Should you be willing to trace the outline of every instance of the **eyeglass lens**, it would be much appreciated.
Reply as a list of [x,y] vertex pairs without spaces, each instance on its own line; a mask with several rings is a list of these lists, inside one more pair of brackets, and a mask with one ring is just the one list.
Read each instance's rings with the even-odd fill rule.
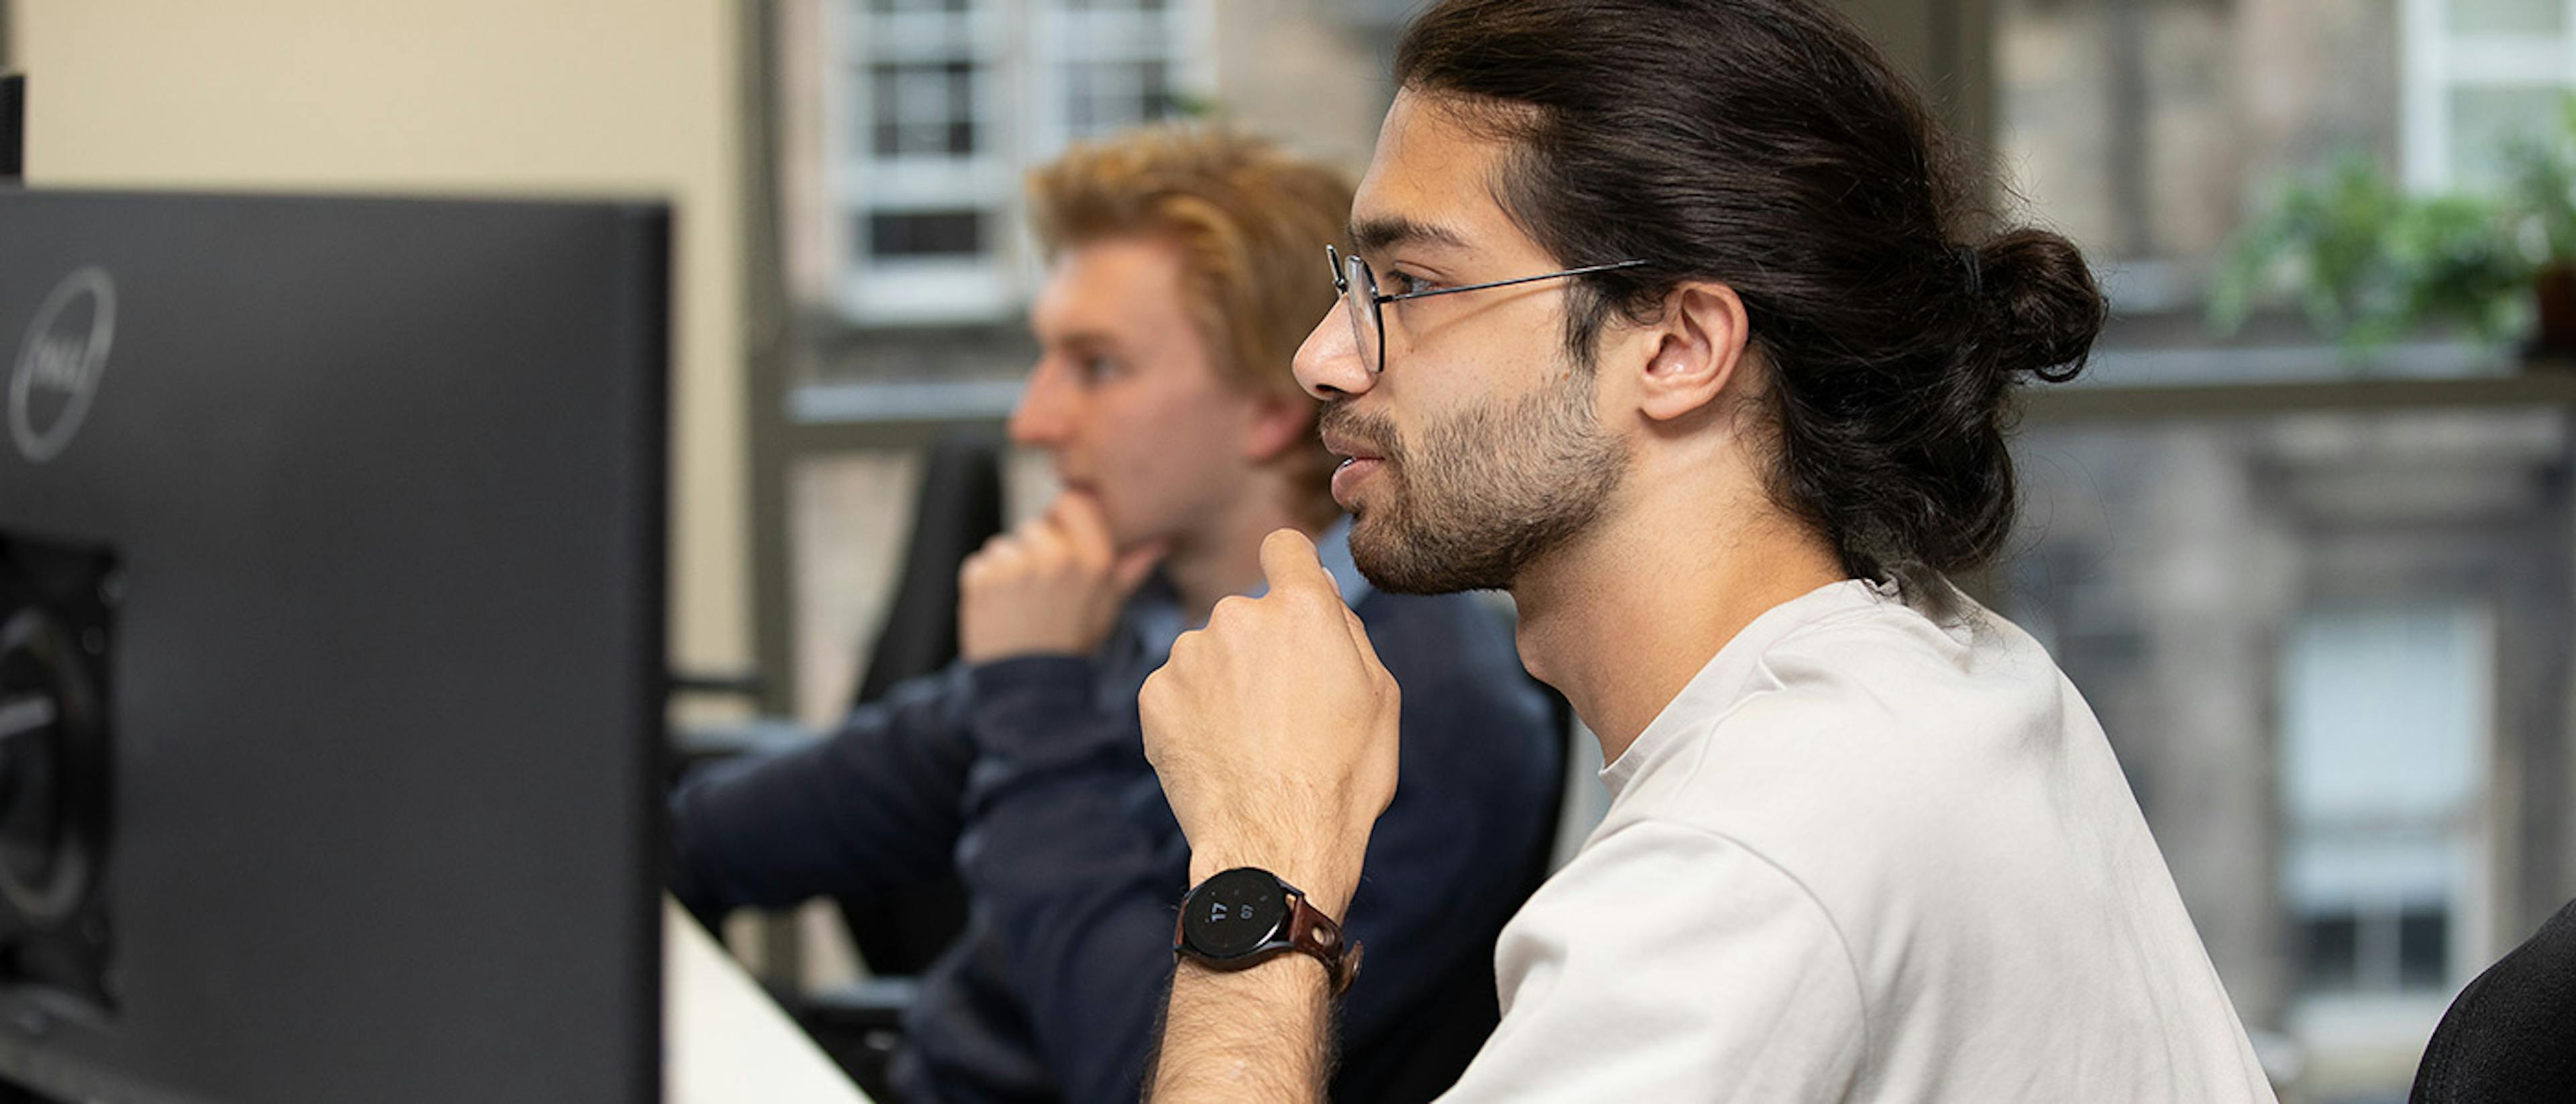
[[1355,347],[1362,361],[1374,373],[1382,372],[1382,334],[1373,272],[1359,256],[1344,257],[1344,304],[1354,333]]

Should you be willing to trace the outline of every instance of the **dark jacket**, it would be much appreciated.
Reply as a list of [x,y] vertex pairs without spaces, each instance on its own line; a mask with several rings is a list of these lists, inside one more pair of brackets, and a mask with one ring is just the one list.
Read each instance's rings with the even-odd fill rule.
[[[952,1102],[1135,1101],[1174,963],[1170,950],[1178,898],[1186,888],[1188,849],[1142,751],[1136,693],[1179,631],[1168,590],[1148,587],[1099,655],[1016,658],[914,680],[852,715],[832,737],[784,754],[701,773],[675,796],[676,895],[702,917],[740,906],[785,907],[821,895],[865,897],[957,870],[971,898],[967,932],[925,976],[892,1080],[907,1097]],[[1346,928],[1366,949],[1366,967],[1342,1005],[1345,1062],[1334,1096],[1355,1101],[1418,1094],[1423,1070],[1406,1068],[1413,1035],[1465,991],[1491,1025],[1493,937],[1532,887],[1558,799],[1563,743],[1543,694],[1520,668],[1502,620],[1467,597],[1376,594],[1342,565],[1335,570],[1402,693],[1400,789],[1375,830]]]

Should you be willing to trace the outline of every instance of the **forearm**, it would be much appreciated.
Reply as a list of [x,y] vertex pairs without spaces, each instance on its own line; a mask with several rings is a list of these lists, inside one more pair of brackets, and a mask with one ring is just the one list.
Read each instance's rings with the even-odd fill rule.
[[959,829],[958,797],[974,752],[963,736],[955,676],[944,674],[902,684],[883,701],[855,712],[836,733],[804,747],[755,761],[716,764],[693,775],[672,798],[673,884],[693,910],[711,916],[739,906],[782,907],[820,894],[865,895],[919,882],[947,871]]
[[[1139,694],[1147,752],[1191,848],[1194,880],[1236,865],[1262,868],[1302,891],[1311,907],[1340,922],[1357,883],[1373,821],[1386,809],[1397,785],[1401,695],[1304,535],[1281,529],[1264,539],[1261,558],[1269,590],[1262,599],[1225,599],[1211,612],[1207,628],[1183,635]],[[1186,963],[1176,976],[1152,1095],[1162,1101],[1316,1101],[1322,1096],[1332,1052],[1330,1009],[1323,966],[1304,953],[1289,952],[1225,977]]]
[[1322,1100],[1331,1074],[1335,1047],[1328,980],[1322,964],[1305,954],[1283,954],[1245,970],[1219,971],[1185,960],[1174,976],[1161,1047],[1149,1083],[1148,1099],[1163,1104],[1191,1104],[1201,1101],[1252,1102],[1256,1104],[1311,1104]]

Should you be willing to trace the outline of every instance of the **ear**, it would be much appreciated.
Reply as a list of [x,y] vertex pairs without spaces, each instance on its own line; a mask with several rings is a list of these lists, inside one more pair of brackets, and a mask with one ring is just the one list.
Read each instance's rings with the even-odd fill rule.
[[1745,308],[1736,293],[1726,285],[1708,281],[1682,284],[1671,293],[1660,321],[1644,328],[1640,336],[1653,344],[1640,383],[1639,410],[1652,420],[1666,422],[1719,406],[1731,387],[1742,390],[1740,367],[1745,363],[1749,329]]
[[1294,447],[1314,444],[1318,407],[1315,401],[1302,394],[1290,396],[1265,393],[1251,398],[1247,406],[1241,442],[1242,457],[1255,464],[1265,463]]

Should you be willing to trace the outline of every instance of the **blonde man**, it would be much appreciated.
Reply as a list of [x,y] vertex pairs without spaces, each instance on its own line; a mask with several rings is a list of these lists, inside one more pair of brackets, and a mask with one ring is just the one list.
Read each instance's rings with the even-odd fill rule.
[[679,893],[703,916],[746,904],[777,908],[819,895],[865,898],[956,870],[972,898],[970,929],[927,976],[891,1077],[893,1096],[941,1101],[1136,1100],[1173,958],[1175,903],[1187,882],[1189,849],[1143,755],[1135,693],[1182,631],[1205,622],[1218,601],[1261,589],[1260,541],[1279,527],[1309,533],[1388,664],[1404,676],[1403,755],[1423,782],[1400,793],[1378,831],[1376,879],[1355,901],[1348,935],[1372,950],[1370,986],[1345,1009],[1350,1052],[1335,1092],[1351,1100],[1423,1099],[1453,1078],[1473,1045],[1436,1047],[1401,1026],[1466,1011],[1491,1023],[1491,940],[1529,887],[1556,786],[1558,751],[1542,699],[1518,669],[1507,633],[1466,599],[1376,593],[1349,563],[1346,522],[1329,497],[1330,463],[1289,365],[1308,323],[1331,301],[1315,280],[1312,244],[1343,224],[1352,192],[1344,177],[1223,130],[1165,127],[1078,149],[1032,176],[1032,211],[1051,269],[1030,317],[1042,351],[1009,426],[1015,442],[1049,453],[1065,490],[1040,518],[991,542],[961,572],[960,665],[897,689],[817,745],[694,781],[675,800]]

